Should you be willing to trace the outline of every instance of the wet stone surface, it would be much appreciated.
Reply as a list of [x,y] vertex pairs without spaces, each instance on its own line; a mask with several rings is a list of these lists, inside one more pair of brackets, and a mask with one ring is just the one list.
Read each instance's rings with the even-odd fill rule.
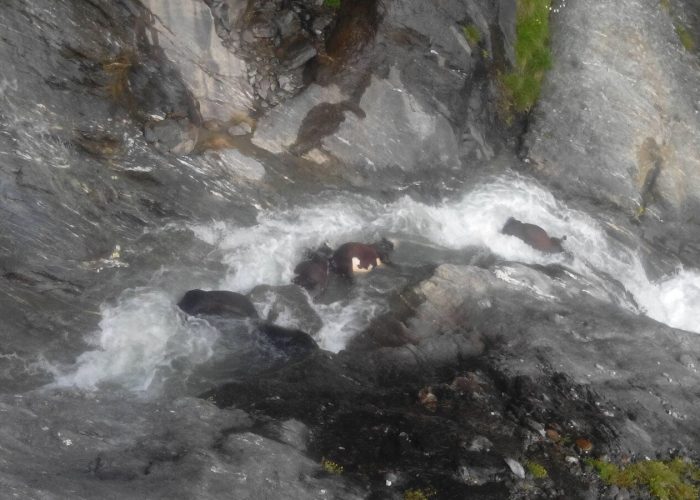
[[[681,50],[674,23],[685,22],[697,40],[697,7],[684,0],[671,0],[669,13],[634,0],[584,7],[575,4],[552,22],[556,63],[523,144],[518,129],[499,122],[495,72],[513,53],[513,1],[455,1],[342,1],[339,9],[314,1],[9,1],[0,14],[0,199],[0,393],[0,481],[10,494],[24,498],[410,498],[628,498],[641,493],[604,487],[584,459],[601,456],[622,461],[677,454],[698,458],[698,336],[648,319],[625,274],[648,274],[643,291],[692,309],[692,282],[677,267],[698,268],[700,249],[697,239],[694,110],[696,54]],[[378,238],[400,235],[396,264],[352,281],[335,277],[326,294],[312,297],[289,282],[305,248]],[[187,317],[175,306],[186,290],[228,288],[249,296],[261,320]],[[498,239],[504,222],[521,211],[553,224],[550,234],[570,236],[557,263]],[[557,195],[507,172],[530,167]],[[599,250],[599,232],[629,251]],[[660,278],[688,279],[662,297]],[[603,263],[619,257],[624,267],[580,265],[602,255]],[[468,41],[463,28],[473,25],[483,36]],[[616,98],[610,114],[600,84]],[[478,184],[493,174],[486,198]],[[510,255],[513,262],[496,256],[493,244]],[[602,40],[607,33],[623,40],[620,45]],[[324,342],[341,351],[336,354],[317,348]],[[629,79],[644,83],[626,94]]]
[[[341,465],[347,477],[371,485],[371,496],[392,498],[409,489],[435,489],[439,497],[520,498],[585,498],[601,487],[585,465],[586,457],[642,457],[663,450],[679,450],[684,456],[695,453],[698,424],[685,393],[697,383],[697,374],[675,362],[683,352],[700,350],[698,337],[665,327],[647,319],[626,317],[609,309],[597,299],[583,299],[581,284],[546,270],[502,262],[492,267],[440,266],[431,278],[401,293],[403,302],[364,335],[384,337],[388,321],[402,325],[405,336],[373,343],[351,343],[349,349],[337,355],[321,352],[276,371],[222,386],[202,395],[222,407],[234,407],[276,419],[298,419],[310,428],[309,453]],[[525,465],[535,463],[548,471],[546,479],[536,479]],[[631,353],[631,346],[647,354],[640,358]],[[532,294],[531,283],[537,283],[537,294]]]

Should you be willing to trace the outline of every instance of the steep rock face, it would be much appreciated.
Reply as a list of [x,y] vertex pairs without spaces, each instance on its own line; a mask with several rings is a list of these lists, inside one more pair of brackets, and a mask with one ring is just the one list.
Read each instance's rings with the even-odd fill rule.
[[527,153],[540,177],[562,186],[565,190],[619,206],[630,216],[647,208],[657,217],[687,220],[697,208],[700,197],[700,120],[698,105],[700,97],[700,71],[697,55],[683,47],[678,26],[689,18],[695,19],[696,6],[687,6],[687,14],[680,18],[664,9],[662,3],[651,0],[629,0],[624,2],[568,3],[552,14],[552,43],[554,66],[547,76],[526,142]]
[[397,166],[404,170],[429,169],[437,164],[446,169],[457,169],[460,165],[458,143],[451,125],[443,115],[424,108],[404,86],[400,79],[398,70],[392,68],[388,79],[373,79],[360,100],[359,107],[365,112],[361,115],[354,113],[346,113],[344,121],[332,136],[322,141],[323,147],[341,161],[347,164],[358,164],[368,170]]
[[[317,57],[310,71],[317,85],[328,88],[339,87],[344,97],[331,99],[321,92],[305,92],[259,119],[253,142],[276,154],[289,151],[320,163],[334,160],[372,175],[378,171],[409,172],[457,169],[466,161],[490,159],[501,144],[495,124],[494,101],[495,92],[488,82],[485,67],[495,48],[492,32],[501,32],[498,23],[499,4],[488,1],[465,5],[460,2],[444,1],[438,8],[418,2],[360,2],[362,7],[342,9],[326,44],[327,55]],[[286,123],[284,137],[269,132],[280,128],[279,117],[285,115],[295,116],[300,108],[297,100],[302,101],[308,117],[327,124],[311,130],[295,118],[296,127]],[[472,24],[479,34],[477,41],[467,41],[463,28]],[[327,114],[311,115],[322,109],[329,110]]]
[[285,152],[297,142],[304,120],[314,108],[322,103],[328,105],[335,105],[345,101],[348,97],[337,86],[331,85],[324,87],[312,84],[303,91],[295,98],[269,111],[259,122],[252,140],[253,144],[273,153],[278,154]]
[[215,22],[209,7],[202,0],[148,0],[143,3],[153,14],[153,24],[147,32],[152,44],[162,47],[166,55],[178,68],[187,86],[199,103],[201,113],[204,119],[216,119],[227,121],[237,115],[248,112],[252,107],[254,98],[252,88],[248,82],[245,62],[224,46],[221,39],[215,31]]
[[[184,163],[162,154],[145,144],[140,122],[152,114],[162,118],[171,113],[184,121],[187,132],[200,120],[196,103],[173,63],[144,35],[153,17],[139,2],[33,2],[11,1],[3,5],[2,20],[7,29],[0,41],[0,60],[5,69],[0,77],[0,190],[3,212],[0,222],[0,282],[5,292],[0,298],[3,319],[1,372],[5,391],[47,382],[47,373],[29,365],[41,354],[83,344],[82,335],[96,325],[99,306],[115,276],[128,267],[129,247],[148,230],[168,219],[185,219],[196,211],[218,210],[232,201],[219,193],[230,194],[233,182],[259,179],[266,174],[262,166],[241,154],[223,166],[220,158],[200,157]],[[251,209],[239,205],[234,217]],[[192,174],[195,163],[201,174]]]

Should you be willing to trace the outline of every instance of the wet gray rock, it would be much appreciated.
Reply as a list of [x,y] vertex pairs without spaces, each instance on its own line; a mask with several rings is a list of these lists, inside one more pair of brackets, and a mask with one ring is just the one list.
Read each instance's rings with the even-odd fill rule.
[[[479,145],[474,147],[472,143],[460,144],[460,155],[466,166],[491,158],[502,145],[502,126],[496,118],[498,110],[498,95],[485,73],[484,68],[496,64],[495,55],[505,50],[499,45],[503,29],[515,32],[515,25],[509,25],[510,19],[500,19],[510,3],[488,1],[468,2],[444,1],[438,10],[429,5],[416,2],[392,2],[387,7],[379,34],[380,42],[374,53],[378,65],[386,75],[393,68],[397,70],[405,87],[427,112],[448,119],[458,139],[465,134]],[[479,42],[472,47],[464,37],[463,27],[472,25],[481,35]],[[414,57],[417,52],[423,57]]]
[[280,324],[287,327],[297,328],[313,335],[319,331],[323,325],[319,316],[308,303],[306,294],[299,287],[292,285],[274,287],[267,285],[261,285],[254,288],[249,295],[252,301],[262,309],[262,317],[268,321]]
[[226,45],[230,44],[238,39],[238,34],[236,30],[236,23],[244,13],[246,7],[245,2],[226,0],[204,0],[211,10],[215,23],[216,34],[221,38],[223,43]]
[[258,121],[252,141],[255,145],[276,154],[282,153],[295,143],[303,120],[313,108],[323,103],[335,104],[346,100],[348,96],[342,93],[337,86],[322,87],[317,85],[311,85],[294,99],[283,106],[272,110]]
[[[415,350],[412,362],[401,348],[385,348],[372,352],[347,351],[334,355],[320,351],[299,362],[260,374],[258,378],[224,384],[202,395],[222,407],[254,408],[258,413],[279,422],[297,419],[310,429],[308,451],[341,466],[355,478],[368,485],[371,495],[391,498],[392,492],[432,487],[438,496],[448,498],[508,498],[519,486],[503,459],[509,458],[520,463],[546,445],[543,441],[532,442],[529,432],[521,432],[518,415],[532,408],[532,399],[538,388],[506,373],[482,374],[483,393],[478,397],[456,391],[445,382],[479,360],[479,353],[465,351],[458,357],[432,356],[429,351]],[[579,387],[543,381],[539,389],[546,395],[540,395],[552,418],[561,417],[563,399],[571,398],[568,405],[580,397]],[[577,469],[561,471],[564,491],[571,494],[592,480]],[[581,422],[582,428],[603,416],[594,409],[563,413]],[[427,392],[433,395],[433,405],[424,405],[420,397]],[[479,441],[479,449],[470,449],[470,443]],[[550,447],[551,458],[559,455]]]
[[511,458],[505,458],[505,461],[512,473],[517,477],[524,480],[525,472],[523,466],[517,461]]
[[229,173],[233,178],[241,178],[252,181],[260,181],[265,177],[266,173],[265,169],[262,163],[255,159],[242,154],[240,151],[234,149],[211,154],[212,158],[215,156],[222,166],[225,172]]
[[[124,89],[115,89],[114,93],[122,93],[114,96],[141,121],[162,120],[169,116],[185,117],[197,126],[201,121],[201,116],[198,103],[180,76],[176,66],[164,56],[159,47],[148,47],[143,54],[118,58],[106,65],[111,78],[110,85],[115,86],[121,85],[120,79],[125,78]],[[126,66],[120,70],[120,65]]]
[[585,288],[569,275],[549,275],[547,269],[536,269],[520,264],[503,263],[487,269],[446,265],[440,266],[433,277],[418,286],[417,296],[425,298],[414,317],[407,321],[407,326],[414,335],[427,338],[431,335],[478,338],[486,344],[492,356],[498,356],[498,370],[536,380],[552,372],[560,372],[576,383],[589,387],[594,394],[592,402],[603,412],[605,423],[615,437],[612,444],[627,452],[646,454],[673,449],[695,450],[699,426],[687,394],[698,382],[699,375],[677,361],[682,354],[697,356],[700,351],[700,339],[697,335],[669,328],[645,317],[625,312],[584,292]]
[[515,50],[516,32],[517,3],[516,0],[500,0],[498,3],[498,26],[503,36],[505,53],[511,66],[516,66]]
[[273,38],[277,33],[277,29],[274,23],[268,23],[263,22],[256,24],[252,25],[250,29],[252,34],[256,38]]
[[450,124],[443,116],[423,107],[403,85],[398,71],[392,70],[388,80],[374,78],[359,102],[359,108],[365,113],[364,117],[351,113],[346,113],[344,121],[336,132],[322,141],[323,147],[347,164],[355,164],[371,170],[395,166],[408,171],[433,168],[436,163],[446,169],[457,169],[460,164],[457,140]]
[[288,70],[293,70],[303,65],[318,54],[317,52],[311,43],[306,42],[297,44],[286,53],[285,57],[282,61],[282,65]]
[[252,128],[250,124],[246,122],[241,122],[233,126],[228,129],[228,133],[233,136],[237,136],[246,135],[252,133]]
[[[147,32],[151,44],[162,48],[165,54],[177,67],[188,88],[200,104],[200,110],[205,119],[216,118],[226,121],[236,114],[252,109],[253,91],[246,79],[246,63],[233,52],[227,49],[215,31],[215,22],[210,9],[204,2],[196,0],[148,0],[143,3],[153,13],[152,24]],[[227,16],[227,24],[233,22],[228,16],[233,16],[236,11],[229,8],[224,11],[219,7],[217,14]]]
[[276,422],[270,425],[269,429],[272,434],[280,441],[294,447],[300,451],[306,451],[308,442],[310,437],[308,427],[298,420],[294,419],[290,419],[278,423]]
[[[238,498],[361,498],[357,490],[343,484],[343,478],[336,476],[317,477],[321,465],[305,456],[293,445],[257,434],[253,429],[256,420],[241,410],[220,410],[210,403],[199,399],[181,398],[171,402],[126,400],[119,394],[104,394],[98,399],[88,396],[51,392],[0,401],[4,415],[13,422],[6,421],[2,437],[8,462],[0,472],[0,476],[8,491],[19,496],[32,497],[40,487],[43,496],[61,498],[92,499],[98,497],[219,498],[223,495],[232,495]],[[304,431],[288,421],[285,428],[289,434]],[[319,493],[324,489],[336,491],[331,495]],[[153,415],[152,419],[142,419],[143,414]],[[105,419],[105,408],[111,417]]]
[[292,9],[279,12],[274,20],[276,26],[279,31],[279,35],[284,38],[297,33],[302,29],[301,22],[297,14],[291,10]]
[[552,18],[552,46],[554,66],[547,75],[526,142],[527,152],[539,176],[560,185],[567,191],[616,205],[631,216],[646,206],[656,219],[687,219],[690,213],[696,213],[700,197],[700,116],[698,112],[700,71],[697,64],[697,56],[684,48],[676,31],[678,20],[657,2],[628,0],[614,4],[599,3],[592,7],[568,1]]
[[402,26],[429,38],[431,48],[444,57],[450,64],[460,68],[468,68],[470,64],[469,54],[469,47],[465,48],[461,23],[469,17],[470,11],[481,12],[489,8],[482,2],[468,7],[464,2],[448,1],[443,4],[442,9],[434,9],[431,5],[419,2],[392,2],[388,4],[384,21],[388,27],[395,29]]
[[[290,5],[279,2],[256,1],[249,5],[242,2],[223,2],[219,0],[207,0],[215,20],[216,30],[224,45],[233,51],[236,57],[246,62],[250,88],[256,100],[256,105],[260,110],[275,106],[303,88],[302,74],[307,63],[317,55],[317,48],[324,45],[326,33],[324,29],[310,29],[317,18],[327,19],[324,28],[331,23],[336,15],[335,9],[328,9],[318,2],[306,1],[296,2]],[[278,78],[288,78],[286,85],[276,86]]]
[[144,136],[147,142],[151,144],[160,152],[164,154],[171,154],[177,156],[187,155],[193,151],[196,144],[199,132],[197,127],[192,124],[187,118],[167,118],[160,121],[147,123],[144,128]]
[[326,14],[327,15],[322,15],[318,17],[314,20],[312,24],[312,28],[315,33],[319,35],[323,33],[324,29],[326,29],[333,21],[333,16]]
[[[326,48],[307,68],[317,83],[327,89],[337,85],[343,96],[337,99],[320,96],[314,85],[262,118],[254,139],[255,144],[277,154],[294,145],[293,130],[306,111],[307,128],[316,128],[319,132],[313,141],[307,141],[293,152],[300,155],[314,149],[314,158],[334,158],[372,178],[374,172],[393,172],[400,176],[438,168],[444,171],[457,170],[467,161],[491,159],[500,145],[495,118],[495,94],[483,71],[474,71],[484,64],[484,54],[492,50],[491,37],[485,36],[498,21],[499,8],[492,1],[466,5],[457,1],[447,1],[438,9],[415,2],[390,2],[372,7],[373,2],[365,2],[341,11],[339,20],[330,27]],[[287,46],[280,58],[281,67],[292,68],[314,56],[320,45],[307,37]],[[311,110],[326,103],[333,104],[347,100],[349,104],[340,116],[312,115]],[[466,42],[462,29],[467,24],[474,24],[484,35],[482,45],[472,47]],[[278,81],[281,90],[292,93],[298,88],[298,75],[280,74]],[[282,116],[293,116],[290,125],[279,125]],[[277,135],[284,126],[289,128],[282,137]],[[315,18],[320,24],[328,21],[322,16]]]

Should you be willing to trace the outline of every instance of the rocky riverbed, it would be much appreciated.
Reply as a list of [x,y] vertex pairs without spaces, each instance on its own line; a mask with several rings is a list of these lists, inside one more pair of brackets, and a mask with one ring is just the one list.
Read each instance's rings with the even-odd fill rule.
[[[513,114],[504,99],[503,75],[518,65],[523,0],[420,1],[94,0],[9,0],[0,13],[0,314],[0,482],[7,498],[359,498],[420,500],[430,498],[695,498],[698,486],[700,377],[699,84],[700,8],[692,1],[553,2],[549,15],[551,60],[538,102],[527,112]],[[395,244],[391,264],[350,280],[333,275],[324,293],[313,296],[290,281],[307,248],[387,237]],[[187,316],[176,305],[189,289],[232,290],[249,297],[260,319]],[[563,253],[545,254],[500,231],[510,217],[538,225],[563,240]],[[263,324],[305,331],[315,340],[300,351],[259,336]],[[645,472],[624,481],[609,468],[646,465]]]

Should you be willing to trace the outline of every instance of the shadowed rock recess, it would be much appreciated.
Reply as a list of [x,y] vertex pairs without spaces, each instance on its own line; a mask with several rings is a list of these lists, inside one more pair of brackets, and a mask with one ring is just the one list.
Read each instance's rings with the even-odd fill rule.
[[[3,498],[62,499],[540,499],[699,498],[700,434],[700,6],[692,0],[603,0],[592,2],[521,0],[5,0],[0,9],[0,482]],[[548,67],[537,103],[516,114],[503,78],[516,69]],[[329,260],[343,244],[378,242],[394,249],[364,273],[342,272]],[[550,9],[545,59],[527,66],[528,13]],[[625,482],[605,474],[602,465],[648,463],[658,474]],[[320,266],[306,290],[298,285],[305,264]],[[513,219],[537,234],[502,229]]]

